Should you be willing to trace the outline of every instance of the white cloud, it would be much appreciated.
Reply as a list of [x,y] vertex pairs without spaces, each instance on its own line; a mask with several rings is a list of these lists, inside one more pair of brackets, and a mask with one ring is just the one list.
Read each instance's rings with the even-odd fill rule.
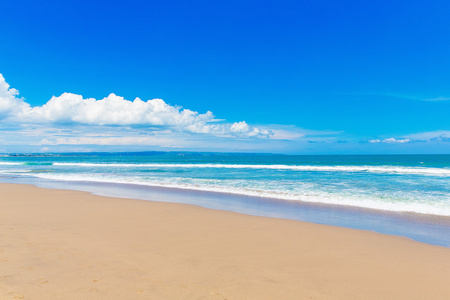
[[434,131],[411,134],[404,137],[406,137],[416,142],[443,142],[445,143],[450,142],[450,131],[440,130],[436,131]]
[[369,143],[386,143],[390,144],[397,143],[407,143],[411,141],[410,139],[404,138],[389,138],[381,140],[379,139],[369,140]]
[[406,143],[410,142],[410,139],[400,138],[401,139],[389,138],[388,139],[384,139],[383,142],[386,143]]
[[416,140],[429,140],[438,137],[449,137],[450,139],[450,131],[440,130],[436,131],[432,131],[417,133],[406,135],[405,137]]
[[10,87],[10,86],[5,80],[2,74],[0,72],[0,120],[6,117],[11,114],[19,114],[25,111],[29,110],[29,105],[23,101],[23,99],[17,97],[19,93],[16,89]]
[[274,134],[271,130],[257,128],[249,125],[244,121],[232,123],[219,123],[211,111],[202,114],[191,110],[169,105],[161,99],[156,99],[144,101],[138,98],[133,101],[126,100],[122,97],[112,94],[101,100],[90,98],[85,99],[80,95],[69,93],[65,93],[58,97],[53,97],[43,106],[32,107],[22,99],[17,98],[18,92],[7,84],[4,78],[0,73],[0,118],[7,118],[7,122],[14,122],[22,124],[74,124],[85,125],[146,127],[154,131],[169,130],[176,132],[198,133],[216,136],[250,137],[267,138]]
[[450,131],[439,130],[437,131],[433,131],[427,132],[417,133],[406,135],[400,138],[394,138],[378,139],[374,139],[367,141],[370,143],[385,143],[389,144],[400,143],[450,143]]

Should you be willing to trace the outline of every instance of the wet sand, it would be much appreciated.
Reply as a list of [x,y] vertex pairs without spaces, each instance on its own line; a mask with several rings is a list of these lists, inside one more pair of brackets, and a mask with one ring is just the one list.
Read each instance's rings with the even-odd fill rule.
[[30,185],[0,184],[0,299],[413,299],[447,299],[450,295],[450,249],[416,242],[403,237],[384,235],[371,232],[296,221],[257,217],[181,204],[175,204],[96,196],[83,192],[37,188]]

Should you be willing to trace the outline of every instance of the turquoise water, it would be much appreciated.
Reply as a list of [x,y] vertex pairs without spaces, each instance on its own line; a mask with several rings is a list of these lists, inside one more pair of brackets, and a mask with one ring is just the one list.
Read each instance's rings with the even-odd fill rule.
[[83,181],[134,184],[219,192],[275,198],[284,200],[352,206],[391,211],[401,211],[444,216],[450,216],[450,155],[333,156],[298,156],[255,154],[170,153],[99,153],[87,154],[65,154],[25,156],[8,156],[0,157],[0,175],[31,176],[46,179],[70,181]]
[[[450,155],[405,155],[303,156],[256,154],[196,153],[177,153],[148,152],[144,153],[85,153],[34,155],[3,155],[0,159],[0,177],[20,179],[24,182],[34,180],[93,184],[113,184],[117,186],[126,185],[131,196],[130,186],[142,188],[169,188],[218,193],[224,195],[243,196],[229,207],[222,202],[220,208],[242,212],[234,207],[259,206],[259,215],[265,215],[264,210],[276,210],[276,206],[285,203],[302,203],[332,206],[347,209],[367,209],[375,212],[398,213],[416,216],[429,216],[447,219],[450,215]],[[254,199],[269,199],[276,200],[274,205],[267,206],[255,204]],[[203,206],[214,207],[214,201],[219,202],[219,198],[209,197]],[[288,210],[277,217],[294,218]],[[121,195],[126,197],[128,193],[123,190]],[[313,216],[307,221],[315,221]]]

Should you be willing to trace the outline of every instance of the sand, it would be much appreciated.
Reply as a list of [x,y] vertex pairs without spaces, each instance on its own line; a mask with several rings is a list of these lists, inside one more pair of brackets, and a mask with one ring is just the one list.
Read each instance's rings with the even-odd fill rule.
[[83,192],[43,189],[28,185],[0,184],[0,299],[247,299],[450,299],[450,248],[434,246],[413,241],[406,238],[344,228],[293,221],[251,216],[187,205],[102,197]]

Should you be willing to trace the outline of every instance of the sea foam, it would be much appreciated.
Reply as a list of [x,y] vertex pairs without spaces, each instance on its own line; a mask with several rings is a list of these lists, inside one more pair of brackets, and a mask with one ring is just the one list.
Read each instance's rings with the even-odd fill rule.
[[342,165],[334,166],[295,165],[261,165],[239,164],[151,164],[145,164],[111,163],[107,164],[89,163],[54,163],[55,166],[68,166],[91,167],[112,167],[135,168],[205,168],[228,169],[261,169],[280,170],[324,172],[361,172],[380,173],[403,174],[412,174],[438,176],[450,176],[450,169],[446,168],[404,167],[380,166],[371,166],[367,165],[363,166],[346,166]]

